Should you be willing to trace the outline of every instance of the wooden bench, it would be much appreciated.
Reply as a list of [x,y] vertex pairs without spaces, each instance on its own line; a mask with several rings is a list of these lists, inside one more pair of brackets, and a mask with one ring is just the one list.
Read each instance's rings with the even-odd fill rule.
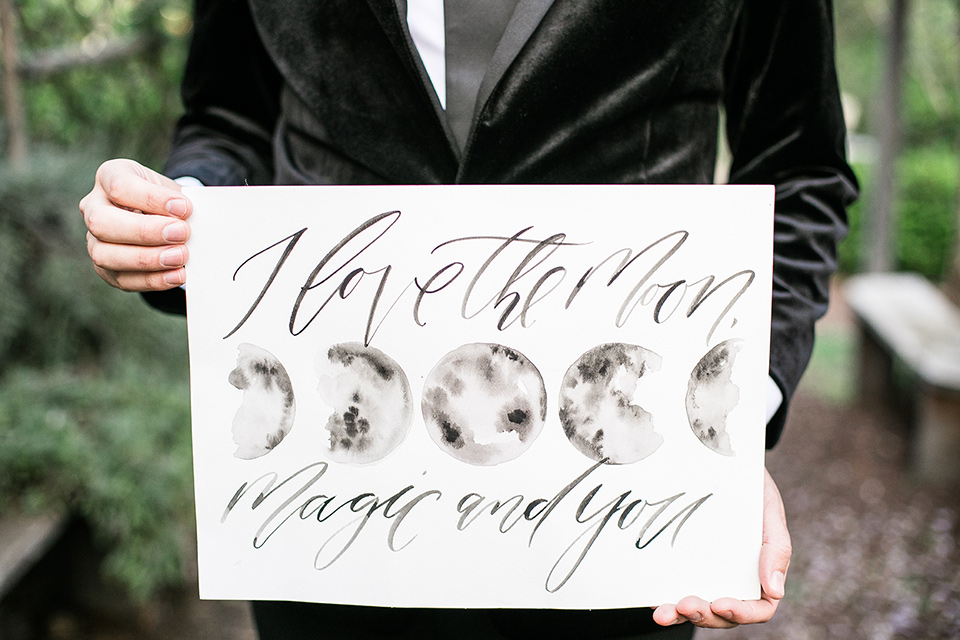
[[19,515],[0,518],[0,599],[4,598],[13,587],[37,562],[53,545],[65,531],[68,521],[66,517],[61,515]]
[[906,391],[910,425],[912,431],[910,466],[921,478],[941,483],[960,482],[960,310],[924,277],[910,273],[863,274],[849,279],[844,285],[844,297],[855,315],[859,329],[860,354],[858,391],[863,402],[888,407],[899,391]]
[[25,577],[41,562],[66,533],[70,521],[66,516],[58,514],[30,515],[6,514],[0,518],[0,638],[34,637],[30,628],[31,607],[42,606],[46,603],[29,602],[45,594],[18,594]]

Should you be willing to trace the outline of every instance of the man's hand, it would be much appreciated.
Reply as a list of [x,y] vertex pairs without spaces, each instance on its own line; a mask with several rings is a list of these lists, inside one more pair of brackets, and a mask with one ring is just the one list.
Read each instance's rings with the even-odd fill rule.
[[116,159],[105,162],[97,171],[95,185],[79,204],[87,229],[87,248],[97,274],[110,285],[128,291],[153,291],[173,288],[185,282],[185,265],[188,255],[185,243],[191,232],[186,220],[192,212],[192,203],[181,194],[180,186],[173,181],[131,160]]
[[752,601],[743,601],[732,598],[722,598],[710,603],[694,596],[686,597],[676,604],[661,605],[654,611],[654,620],[661,625],[671,625],[689,621],[697,626],[709,628],[728,628],[743,624],[766,622],[772,618],[784,593],[784,583],[792,552],[782,500],[778,488],[769,473],[765,470],[763,520],[763,533],[759,567],[761,587],[761,599]]

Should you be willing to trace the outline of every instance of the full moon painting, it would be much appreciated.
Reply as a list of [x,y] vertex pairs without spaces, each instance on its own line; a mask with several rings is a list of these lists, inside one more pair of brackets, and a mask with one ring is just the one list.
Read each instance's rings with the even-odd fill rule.
[[587,457],[597,461],[605,460],[611,464],[627,464],[639,461],[653,454],[663,444],[663,436],[655,431],[653,415],[636,402],[638,387],[646,373],[661,369],[662,358],[656,353],[635,345],[620,343],[608,343],[597,346],[586,352],[567,370],[561,386],[559,414],[564,433],[573,445]]
[[686,398],[686,411],[692,431],[703,444],[712,450],[726,456],[735,456],[727,429],[727,416],[739,404],[740,390],[731,380],[735,356],[739,352],[741,340],[732,339],[722,342],[711,349],[697,364],[690,376]]
[[232,425],[233,440],[237,446],[234,456],[246,460],[258,458],[272,451],[293,428],[296,404],[291,380],[285,368],[273,354],[253,344],[243,343],[238,346],[237,366],[228,374],[228,383],[244,392],[242,402],[235,414]]
[[426,378],[421,407],[425,424],[432,439],[441,449],[458,460],[475,466],[491,466],[515,459],[530,447],[541,431],[546,418],[546,394],[542,376],[535,366],[520,352],[498,344],[473,343],[462,346],[447,354],[435,365]]
[[319,379],[318,391],[325,404],[333,409],[324,428],[329,432],[329,455],[335,462],[362,464],[373,462],[384,458],[402,443],[411,425],[413,416],[412,397],[408,378],[397,362],[378,349],[367,347],[358,342],[335,344],[315,358],[315,369]]

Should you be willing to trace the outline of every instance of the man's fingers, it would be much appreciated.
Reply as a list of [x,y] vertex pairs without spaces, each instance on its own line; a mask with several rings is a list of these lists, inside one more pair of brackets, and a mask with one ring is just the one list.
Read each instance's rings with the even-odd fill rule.
[[131,160],[119,159],[105,162],[98,169],[93,189],[79,203],[87,230],[87,249],[98,275],[110,285],[127,291],[152,291],[169,289],[185,282],[185,265],[188,255],[185,243],[191,233],[186,219],[192,214],[192,204],[181,192],[180,186],[170,179]]
[[779,599],[771,599],[765,596],[759,600],[743,601],[732,598],[722,598],[711,603],[710,608],[714,614],[730,623],[738,625],[763,623],[769,621],[775,613],[779,603]]
[[109,202],[117,206],[145,213],[168,216],[184,219],[188,217],[192,211],[191,203],[180,192],[180,186],[168,178],[129,160],[118,159],[106,162],[100,166],[97,172],[95,192],[98,186]]
[[165,271],[182,267],[186,263],[188,256],[188,248],[183,244],[174,245],[152,246],[148,247],[102,242],[91,233],[87,233],[87,250],[95,266],[106,271],[117,272],[149,272]]
[[182,220],[162,215],[149,215],[118,208],[108,203],[102,195],[90,194],[81,205],[87,230],[99,240],[108,243],[147,246],[156,246],[186,242],[189,237],[189,224]]
[[761,589],[761,598],[757,600],[742,601],[734,598],[720,598],[711,603],[693,596],[682,599],[676,605],[666,604],[656,608],[653,620],[662,625],[673,625],[687,620],[700,627],[713,628],[727,628],[738,625],[768,622],[773,617],[784,594],[786,574],[788,570],[792,553],[791,543],[782,500],[778,488],[769,473],[765,469],[764,485],[763,530],[759,564]]
[[672,604],[664,604],[655,608],[653,615],[653,620],[658,624],[662,626],[671,626],[685,621],[685,619],[677,613],[676,606]]
[[668,626],[688,621],[699,627],[710,628],[729,628],[740,625],[768,622],[775,613],[779,603],[779,599],[772,599],[764,595],[760,600],[744,601],[732,598],[721,598],[711,603],[696,597],[686,597],[675,605],[662,605],[654,611],[654,621],[663,626]]
[[761,585],[766,598],[781,599],[784,595],[786,574],[789,568],[792,552],[791,540],[786,521],[785,511],[780,493],[770,474],[765,470],[763,525],[763,530],[760,560],[760,573]]
[[737,623],[726,619],[716,614],[711,608],[711,604],[700,598],[689,596],[679,601],[676,606],[677,614],[697,626],[707,628],[730,628],[737,625]]
[[105,282],[114,287],[126,291],[136,292],[149,291],[164,291],[185,283],[185,268],[154,272],[115,272],[94,266],[95,271]]

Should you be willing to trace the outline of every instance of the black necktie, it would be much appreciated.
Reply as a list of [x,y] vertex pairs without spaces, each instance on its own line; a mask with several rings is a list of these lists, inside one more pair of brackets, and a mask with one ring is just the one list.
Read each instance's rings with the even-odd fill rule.
[[444,0],[446,83],[446,112],[448,121],[461,150],[464,150],[472,121],[479,88],[487,67],[490,62],[516,6],[517,0]]

